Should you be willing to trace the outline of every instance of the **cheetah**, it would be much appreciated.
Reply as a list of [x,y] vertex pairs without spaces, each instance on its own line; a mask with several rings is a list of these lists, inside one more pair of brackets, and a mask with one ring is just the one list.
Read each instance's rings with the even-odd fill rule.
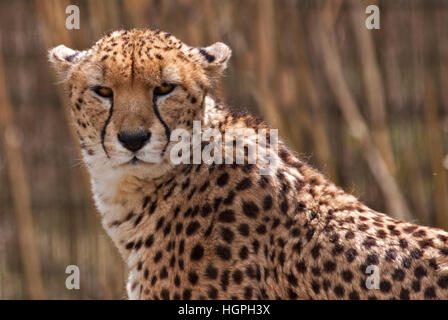
[[[298,158],[280,141],[275,155],[278,165],[266,174],[260,174],[260,162],[238,164],[214,163],[173,163],[169,154],[175,143],[169,137],[177,127],[191,133],[194,121],[199,121],[203,128],[212,128],[222,132],[237,128],[272,131],[266,123],[246,113],[232,110],[210,93],[227,66],[231,51],[227,45],[219,42],[207,47],[199,48],[188,46],[169,33],[149,29],[118,30],[107,34],[86,51],[76,51],[61,45],[49,50],[49,59],[64,84],[71,106],[71,112],[86,166],[90,174],[95,203],[101,215],[102,225],[118,249],[129,269],[129,279],[126,287],[129,299],[444,299],[448,298],[448,233],[441,230],[398,221],[371,209],[327,180],[322,174]],[[258,143],[250,136],[245,138],[248,144]]]

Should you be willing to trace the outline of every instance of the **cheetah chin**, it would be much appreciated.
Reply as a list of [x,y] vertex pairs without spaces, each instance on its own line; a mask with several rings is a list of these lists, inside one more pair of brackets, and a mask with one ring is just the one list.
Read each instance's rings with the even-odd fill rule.
[[[50,50],[49,58],[65,88],[71,104],[71,112],[85,162],[90,174],[95,202],[102,216],[102,223],[130,269],[127,291],[130,299],[448,299],[448,233],[438,229],[406,223],[374,211],[330,182],[320,173],[299,159],[280,141],[275,156],[279,164],[266,175],[260,175],[260,162],[240,164],[174,164],[170,156],[175,144],[170,138],[172,131],[180,128],[192,133],[193,121],[200,121],[203,128],[223,134],[226,130],[247,128],[272,132],[266,124],[248,114],[231,110],[209,93],[227,66],[231,51],[227,45],[218,43],[202,48],[191,47],[166,32],[134,29],[111,32],[85,51],[72,50],[62,45]],[[252,135],[244,138],[248,146],[260,146]]]

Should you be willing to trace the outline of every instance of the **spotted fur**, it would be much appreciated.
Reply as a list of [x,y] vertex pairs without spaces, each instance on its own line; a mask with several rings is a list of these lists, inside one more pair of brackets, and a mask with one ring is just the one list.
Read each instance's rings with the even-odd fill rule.
[[[60,46],[50,51],[50,59],[64,82],[71,102],[72,114],[83,152],[85,163],[90,171],[95,201],[102,216],[102,223],[129,267],[128,296],[132,299],[432,299],[448,297],[448,233],[441,230],[398,221],[369,208],[331,183],[321,174],[297,158],[281,142],[278,154],[279,166],[267,175],[260,175],[258,163],[238,165],[213,164],[173,165],[168,157],[172,144],[167,137],[173,129],[181,127],[191,131],[193,119],[201,121],[204,128],[215,128],[221,132],[234,128],[269,129],[265,123],[247,114],[230,110],[207,93],[226,66],[231,50],[221,42],[206,48],[192,48],[165,32],[146,30],[115,31],[101,39],[90,49],[79,52]],[[136,154],[140,161],[132,161],[134,155],[119,145],[116,136],[121,129],[147,128],[151,133],[151,139],[147,146]],[[379,289],[366,289],[367,266],[379,267]],[[177,87],[170,95],[161,99],[153,97],[153,89],[165,82],[175,83]],[[113,88],[114,98],[109,100],[98,97],[91,89],[97,85]],[[255,143],[253,137],[247,137],[247,143]]]

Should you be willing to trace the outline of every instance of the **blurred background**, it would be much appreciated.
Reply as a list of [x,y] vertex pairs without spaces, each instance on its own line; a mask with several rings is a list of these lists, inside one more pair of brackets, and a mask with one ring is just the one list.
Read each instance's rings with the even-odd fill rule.
[[[49,48],[61,44],[77,49],[87,48],[108,31],[120,28],[145,27],[158,28],[171,33],[190,45],[205,46],[217,41],[226,42],[234,50],[230,65],[217,94],[233,107],[247,110],[264,117],[299,156],[323,172],[333,181],[358,197],[374,209],[408,221],[448,229],[448,0],[387,0],[383,1],[339,0],[152,0],[65,1],[61,0],[0,0],[0,299],[125,299],[126,270],[118,253],[102,228],[91,197],[90,186],[67,117],[67,102],[47,62],[46,53]],[[380,30],[369,30],[365,28],[366,6],[376,4],[380,9]],[[80,7],[80,30],[67,30],[65,9],[70,3]],[[80,290],[66,290],[66,267],[73,264],[80,268]]]

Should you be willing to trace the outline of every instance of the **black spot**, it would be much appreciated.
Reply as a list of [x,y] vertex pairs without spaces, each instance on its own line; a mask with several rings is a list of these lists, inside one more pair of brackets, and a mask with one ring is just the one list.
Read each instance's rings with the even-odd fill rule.
[[319,294],[320,290],[320,284],[315,280],[313,280],[311,284],[312,289],[315,294]]
[[201,193],[205,191],[209,186],[210,182],[209,184],[209,181],[207,181],[200,187],[199,192]]
[[379,264],[379,260],[377,255],[376,254],[372,254],[368,256],[367,257],[365,261],[365,264],[368,265],[377,265]]
[[183,226],[184,225],[180,222],[176,224],[176,235],[178,235],[182,232]]
[[247,259],[248,255],[248,248],[245,246],[241,247],[241,248],[239,252],[239,255],[240,259],[244,260]]
[[380,290],[385,293],[386,293],[390,292],[391,288],[392,287],[390,282],[386,280],[384,280],[380,282]]
[[349,270],[344,270],[342,273],[342,277],[345,282],[350,283],[352,281],[353,277],[353,273]]
[[180,256],[181,255],[182,255],[184,251],[185,245],[185,241],[186,240],[182,239],[179,244],[178,252]]
[[159,219],[156,224],[156,231],[157,231],[162,228],[162,227],[164,223],[165,218],[163,217],[159,218]]
[[191,236],[191,235],[195,234],[200,227],[200,226],[199,222],[195,221],[191,221],[193,222],[190,222],[186,229],[186,234],[187,236]]
[[338,285],[334,287],[334,292],[337,297],[342,298],[344,296],[345,292],[344,288],[340,285]]
[[448,276],[446,275],[444,276],[442,276],[439,278],[437,283],[440,288],[444,289],[448,289]]
[[228,228],[222,228],[221,232],[221,236],[224,241],[230,244],[233,241],[234,237],[234,233]]
[[218,220],[222,222],[229,223],[231,223],[235,221],[235,215],[233,211],[231,210],[223,210],[219,215]]
[[247,299],[251,299],[252,297],[252,293],[253,289],[251,287],[247,286],[246,288],[245,286],[244,293],[244,298]]
[[307,269],[306,265],[303,260],[297,263],[296,264],[296,270],[300,273],[305,273]]
[[157,281],[157,276],[154,275],[151,279],[151,285],[154,286]]
[[256,228],[256,232],[261,235],[265,234],[267,231],[266,227],[265,225],[261,225]]
[[353,291],[349,293],[349,299],[352,300],[360,300],[360,297],[357,291]]
[[420,282],[416,280],[413,281],[411,286],[414,292],[419,292],[421,289]]
[[220,283],[222,290],[226,291],[227,287],[229,283],[229,273],[231,273],[227,270],[226,270],[221,274],[221,278]]
[[207,290],[207,294],[210,299],[217,299],[218,295],[218,290],[214,287],[210,285]]
[[239,270],[235,270],[232,275],[233,281],[237,284],[241,284],[243,280],[243,273]]
[[273,205],[273,200],[271,196],[269,195],[265,196],[265,197],[263,201],[263,208],[265,211],[271,209]]
[[132,240],[130,243],[129,241],[126,245],[126,249],[129,250],[133,249],[134,247],[134,243]]
[[160,279],[164,279],[168,277],[168,273],[166,267],[163,267],[161,271],[159,277],[160,275]]
[[182,296],[184,300],[190,300],[191,298],[191,289],[186,289],[183,291],[183,295]]
[[217,211],[222,201],[222,198],[220,197],[216,198],[214,200],[213,208],[215,212]]
[[392,279],[396,281],[403,281],[405,277],[405,273],[401,268],[400,270],[399,268],[395,270],[392,276]]
[[238,230],[241,235],[246,237],[249,236],[249,225],[247,224],[240,224],[238,228]]
[[289,274],[287,277],[288,282],[295,287],[297,287],[298,283],[297,279],[293,274]]
[[408,244],[408,242],[404,239],[400,239],[399,242],[400,247],[403,249],[407,248]]
[[138,225],[141,221],[143,217],[143,214],[140,214],[137,218],[134,223],[134,227]]
[[259,248],[259,241],[255,239],[252,243],[252,247],[255,254],[256,253],[257,255]]
[[342,254],[344,250],[344,247],[342,245],[338,244],[336,244],[333,249],[332,252],[332,254],[336,256]]
[[434,299],[436,298],[436,294],[435,289],[433,286],[429,286],[431,287],[426,288],[424,292],[424,295],[425,299]]
[[291,299],[297,299],[298,296],[297,295],[291,288],[288,288],[288,298]]
[[163,256],[163,255],[162,251],[159,250],[154,257],[154,262],[156,263],[160,261]]
[[402,288],[401,292],[400,293],[400,299],[403,300],[409,300],[410,298],[409,290]]
[[321,245],[319,244],[318,244],[314,246],[311,251],[312,257],[315,259],[319,258],[320,254]]
[[199,244],[198,244],[194,246],[191,252],[190,258],[195,261],[200,260],[203,256],[204,252],[204,248]]
[[229,179],[229,175],[227,173],[223,173],[219,178],[218,176],[217,182],[216,180],[217,185],[221,187],[226,185]]
[[392,261],[396,259],[397,255],[396,251],[391,249],[387,251],[385,257],[386,261]]
[[135,244],[134,248],[135,250],[139,250],[141,247],[143,243],[141,239],[139,239]]
[[288,211],[289,207],[288,201],[286,199],[280,204],[280,208],[282,212],[282,213],[286,215]]
[[315,231],[315,230],[316,229],[312,228],[308,230],[306,234],[306,238],[308,242],[310,242],[314,235]]
[[236,190],[238,191],[242,191],[248,189],[252,186],[252,183],[250,179],[248,178],[244,178],[243,180],[239,182],[236,186]]
[[324,271],[328,273],[334,272],[336,269],[336,265],[333,261],[329,261],[329,260],[324,263]]
[[168,223],[165,227],[163,231],[164,236],[166,237],[169,233],[171,230],[171,223]]
[[201,216],[203,217],[207,217],[212,212],[212,208],[210,204],[208,203],[207,203],[203,205],[201,212]]
[[221,259],[226,260],[230,260],[231,258],[231,251],[228,247],[219,245],[216,248],[216,253]]
[[228,194],[226,199],[224,199],[223,203],[226,205],[231,205],[233,202],[235,196],[235,192],[231,190]]
[[426,269],[421,266],[418,266],[416,269],[415,267],[414,274],[417,279],[420,279],[426,276],[427,274]]
[[242,210],[243,208],[243,213],[248,217],[253,219],[257,218],[259,212],[259,208],[258,207],[254,202],[250,201],[246,202],[247,201],[243,201]]
[[411,265],[411,259],[407,258],[404,258],[402,261],[402,266],[405,268],[409,269]]
[[150,247],[151,247],[154,241],[154,239],[153,235],[150,235],[150,237],[149,235],[145,241],[145,247],[149,248]]
[[299,241],[295,243],[292,248],[297,254],[300,254],[302,250],[302,243],[303,242]]
[[161,294],[162,299],[165,300],[169,300],[170,296],[170,294],[168,290],[166,289],[162,289]]
[[423,255],[422,251],[420,249],[414,248],[416,249],[411,250],[410,255],[412,259],[416,259],[416,260],[422,257]]
[[217,269],[213,266],[214,265],[209,264],[206,269],[205,272],[206,277],[207,277],[211,279],[217,279],[218,273]]
[[190,271],[188,275],[188,279],[191,284],[194,285],[197,283],[199,278],[196,272],[192,271]]

